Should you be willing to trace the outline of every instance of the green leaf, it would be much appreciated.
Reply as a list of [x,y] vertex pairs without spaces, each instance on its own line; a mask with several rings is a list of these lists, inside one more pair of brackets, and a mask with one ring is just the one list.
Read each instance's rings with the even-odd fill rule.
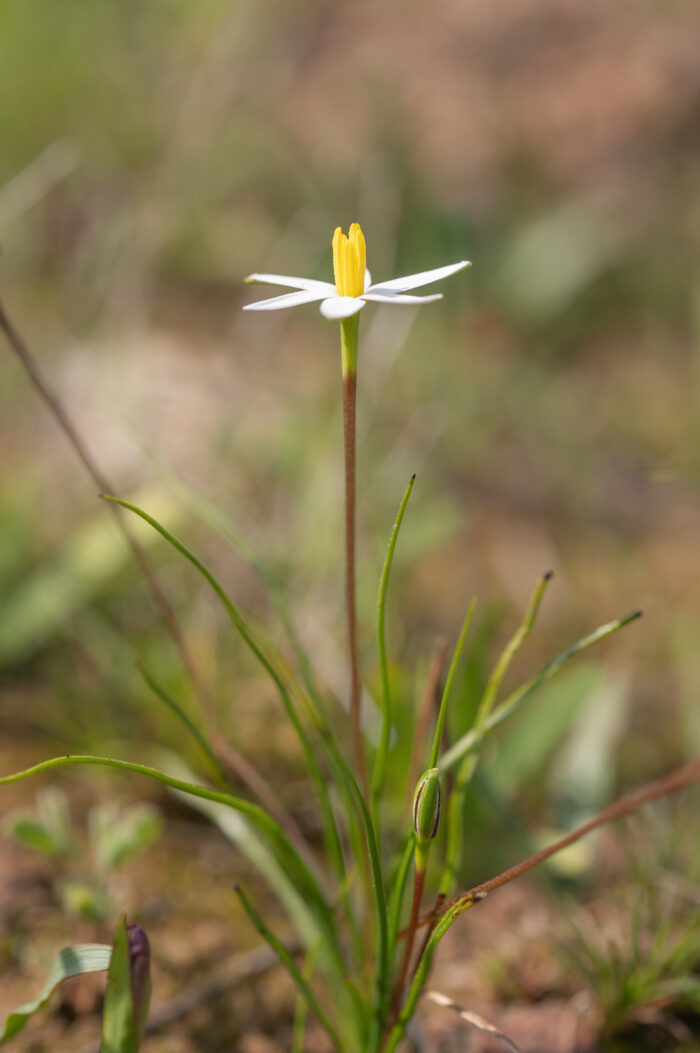
[[115,933],[104,1004],[101,1053],[138,1053],[139,1039],[135,1017],[132,988],[128,933],[126,925],[126,915],[121,915]]
[[59,884],[58,891],[62,907],[66,913],[76,915],[91,921],[103,921],[108,917],[110,910],[109,901],[105,893],[94,884],[77,879],[67,879]]
[[8,821],[8,832],[17,840],[28,847],[40,852],[50,855],[55,854],[55,847],[52,837],[42,824],[34,820],[23,818]]
[[6,828],[9,834],[28,847],[43,853],[59,857],[73,857],[79,854],[71,839],[70,828],[70,818],[65,794],[57,787],[49,787],[38,792],[36,798],[37,804],[36,817],[16,816],[9,817],[6,822]]
[[0,1043],[4,1043],[22,1031],[29,1019],[37,1012],[45,1007],[58,984],[71,977],[85,973],[108,970],[112,951],[108,945],[88,944],[64,948],[57,955],[45,985],[35,999],[21,1006],[9,1015],[0,1034]]
[[129,859],[143,852],[160,836],[163,826],[161,814],[153,805],[141,804],[128,808],[121,808],[109,803],[92,808],[90,815],[90,831],[96,859],[100,866],[109,870],[116,869]]

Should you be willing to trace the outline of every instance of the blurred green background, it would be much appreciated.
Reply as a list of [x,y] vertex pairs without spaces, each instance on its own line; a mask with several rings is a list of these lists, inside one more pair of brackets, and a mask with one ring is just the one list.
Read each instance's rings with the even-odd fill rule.
[[[436,637],[454,638],[469,597],[479,598],[478,624],[462,683],[464,702],[516,622],[538,575],[556,571],[536,631],[515,671],[522,677],[595,625],[642,606],[645,619],[579,661],[486,756],[465,883],[512,861],[521,827],[556,826],[694,753],[700,746],[700,487],[700,120],[699,5],[695,1],[445,0],[150,0],[4,0],[0,8],[0,295],[118,493],[147,506],[207,559],[244,609],[281,640],[269,602],[255,574],[202,515],[211,501],[243,532],[284,588],[325,684],[342,694],[345,676],[342,624],[342,461],[337,332],[310,307],[256,317],[240,309],[260,293],[242,284],[246,273],[265,270],[330,279],[332,228],[360,220],[375,280],[469,258],[475,266],[441,286],[445,300],[422,309],[368,307],[362,314],[359,421],[360,616],[364,671],[370,693],[377,685],[373,630],[376,584],[395,509],[411,472],[418,476],[397,556],[390,615],[391,649],[406,705],[418,702]],[[80,466],[5,347],[0,356],[0,689],[4,771],[61,751],[143,751],[150,741],[177,748],[179,732],[147,693],[133,666],[140,657],[179,698],[192,701],[190,687],[135,568]],[[225,734],[251,755],[311,829],[301,767],[276,704],[198,578],[144,534],[214,696]],[[176,907],[210,916],[221,904],[188,903]],[[8,806],[30,799],[25,787],[7,796]],[[88,783],[74,778],[77,812]],[[7,969],[16,969],[17,947],[9,941]]]

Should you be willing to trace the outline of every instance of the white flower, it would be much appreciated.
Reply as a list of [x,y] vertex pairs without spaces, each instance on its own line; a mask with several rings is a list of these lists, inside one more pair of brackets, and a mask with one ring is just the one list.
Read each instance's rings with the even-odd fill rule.
[[283,286],[296,291],[246,305],[243,310],[275,310],[320,301],[320,313],[329,320],[343,320],[359,312],[369,302],[417,305],[442,299],[442,294],[423,296],[408,295],[409,291],[429,284],[458,272],[471,265],[469,261],[462,261],[435,269],[375,284],[371,280],[371,276],[365,265],[365,240],[359,224],[355,223],[350,226],[348,237],[337,227],[333,239],[333,256],[335,283],[271,274],[251,274],[245,281],[252,283],[265,283]]

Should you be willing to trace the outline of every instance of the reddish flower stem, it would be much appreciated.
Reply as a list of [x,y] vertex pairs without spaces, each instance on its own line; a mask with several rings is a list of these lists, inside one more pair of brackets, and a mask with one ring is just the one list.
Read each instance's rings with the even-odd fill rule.
[[418,923],[420,904],[425,880],[426,870],[416,868],[415,872],[412,904],[409,922],[406,932],[406,937],[403,956],[398,977],[394,988],[392,1006],[389,1020],[387,1024],[387,1029],[393,1026],[401,1006],[401,1002],[408,974]]
[[342,385],[343,395],[344,448],[345,459],[345,540],[346,614],[350,667],[350,712],[356,768],[362,787],[367,795],[367,777],[361,727],[361,688],[357,636],[355,553],[356,547],[356,372],[343,372]]

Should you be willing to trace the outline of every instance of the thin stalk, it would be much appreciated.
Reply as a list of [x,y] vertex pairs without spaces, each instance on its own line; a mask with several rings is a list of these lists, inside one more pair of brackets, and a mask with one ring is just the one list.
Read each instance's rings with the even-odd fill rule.
[[457,906],[466,898],[488,894],[527,872],[577,841],[600,826],[627,816],[647,804],[687,787],[700,780],[700,755],[678,769],[621,797],[569,833],[546,848],[539,851],[494,877],[453,899],[448,905],[447,910]]
[[392,531],[380,579],[377,604],[377,642],[380,666],[382,693],[382,722],[380,738],[375,758],[372,781],[372,807],[376,823],[376,811],[378,799],[381,792],[389,747],[392,722],[392,703],[385,630],[386,602],[389,578],[398,536],[407,504],[411,494],[415,480],[415,473],[411,478],[402,498]]
[[413,972],[411,978],[412,982],[420,963],[425,953],[430,939],[440,916],[443,911],[446,896],[442,893],[438,893],[432,912],[432,920],[427,926],[422,945],[417,953]]
[[414,877],[414,884],[410,916],[404,946],[404,950],[398,976],[394,988],[391,1016],[395,1017],[398,1013],[402,996],[409,970],[420,911],[420,905],[425,881],[426,869],[415,867]]
[[356,769],[364,792],[368,793],[367,776],[361,722],[361,681],[360,677],[357,632],[356,595],[356,423],[357,359],[359,317],[355,316],[341,322],[341,354],[344,438],[345,498],[345,580],[346,614],[350,669],[350,713]]
[[441,700],[429,764],[429,768],[436,768],[446,718],[447,708],[453,684],[472,618],[476,600],[472,599],[468,609],[452,659]]

